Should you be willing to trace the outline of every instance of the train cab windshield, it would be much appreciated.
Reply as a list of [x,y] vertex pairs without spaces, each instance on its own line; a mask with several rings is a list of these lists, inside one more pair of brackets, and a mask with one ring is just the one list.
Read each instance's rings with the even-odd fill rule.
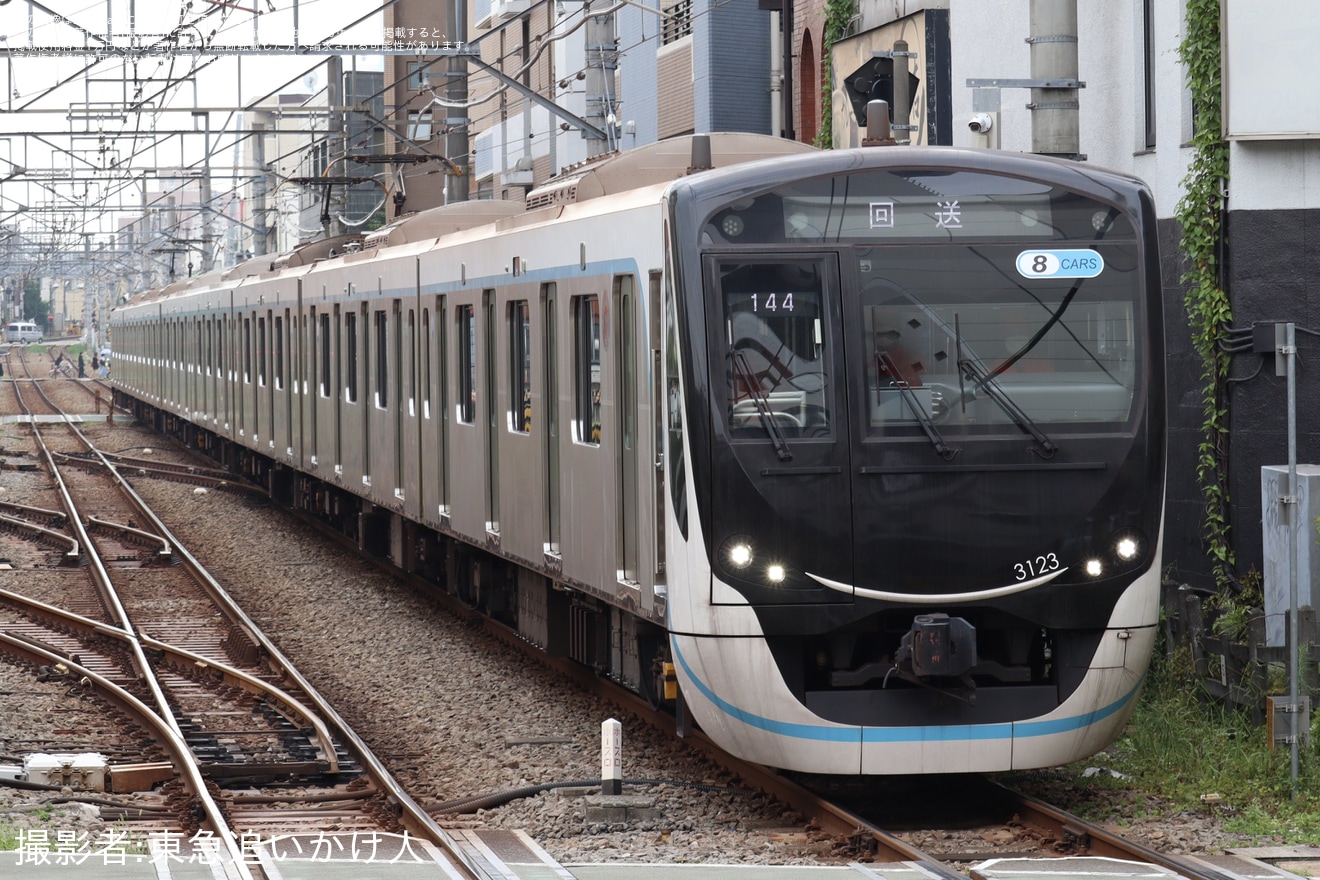
[[[716,212],[706,226],[705,242],[715,252],[738,246],[770,246],[774,254],[718,257],[706,278],[718,287],[721,314],[713,316],[727,354],[724,376],[726,425],[730,440],[761,441],[776,434],[820,440],[837,437],[845,421],[864,441],[927,436],[947,458],[958,451],[956,441],[1028,433],[1046,457],[1066,433],[1127,430],[1139,408],[1141,327],[1138,243],[1129,219],[1106,204],[1045,183],[978,172],[902,169],[800,181]],[[846,377],[849,392],[836,400],[829,391]]]
[[721,274],[730,377],[729,428],[733,437],[756,437],[767,431],[793,437],[808,436],[820,438],[831,436],[831,405],[825,392],[832,369],[819,264],[806,260],[765,263],[724,264]]

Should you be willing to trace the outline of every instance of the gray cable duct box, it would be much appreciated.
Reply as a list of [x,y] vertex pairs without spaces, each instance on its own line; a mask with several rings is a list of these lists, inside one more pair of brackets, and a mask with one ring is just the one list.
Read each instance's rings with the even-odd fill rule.
[[[1298,581],[1298,606],[1314,606],[1313,585],[1320,576],[1320,549],[1317,545],[1316,523],[1320,513],[1320,465],[1300,464],[1296,467],[1298,485],[1292,493],[1285,491],[1288,487],[1288,469],[1286,465],[1262,466],[1261,480],[1264,593],[1267,645],[1284,646],[1287,640],[1286,615],[1290,606],[1289,527],[1297,529]],[[1289,493],[1297,496],[1297,505],[1283,505],[1279,499]],[[1297,507],[1291,525],[1287,521],[1285,507]]]

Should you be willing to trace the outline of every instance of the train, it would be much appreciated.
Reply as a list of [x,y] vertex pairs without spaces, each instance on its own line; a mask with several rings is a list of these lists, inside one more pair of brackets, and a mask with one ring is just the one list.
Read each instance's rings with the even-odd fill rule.
[[833,776],[990,772],[1061,765],[1097,752],[1118,736],[1134,708],[1157,635],[1166,452],[1163,319],[1155,214],[1149,190],[1136,178],[1072,161],[989,150],[894,146],[829,151],[757,134],[716,133],[675,138],[575,165],[519,200],[474,200],[408,215],[370,233],[334,237],[124,297],[111,314],[115,396],[138,417],[266,487],[277,501],[337,529],[369,554],[436,585],[554,656],[570,658],[675,711],[681,732],[698,728],[731,754],[778,769]]

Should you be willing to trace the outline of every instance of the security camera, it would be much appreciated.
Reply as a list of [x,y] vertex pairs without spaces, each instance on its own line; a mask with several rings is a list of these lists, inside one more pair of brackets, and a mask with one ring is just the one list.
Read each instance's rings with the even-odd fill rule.
[[973,133],[982,134],[988,132],[992,129],[994,123],[993,118],[990,113],[974,113],[968,121],[968,127]]

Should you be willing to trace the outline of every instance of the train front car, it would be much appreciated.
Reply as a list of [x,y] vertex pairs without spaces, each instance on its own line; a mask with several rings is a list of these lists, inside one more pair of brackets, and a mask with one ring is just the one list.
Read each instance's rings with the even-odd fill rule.
[[666,314],[668,523],[671,645],[684,698],[701,727],[734,753],[775,767],[828,774],[971,772],[1056,765],[1095,752],[1114,739],[1132,710],[1155,638],[1165,463],[1163,344],[1154,214],[1148,191],[1134,179],[1072,163],[986,151],[882,149],[820,153],[695,175],[671,188],[668,203],[673,285]]

